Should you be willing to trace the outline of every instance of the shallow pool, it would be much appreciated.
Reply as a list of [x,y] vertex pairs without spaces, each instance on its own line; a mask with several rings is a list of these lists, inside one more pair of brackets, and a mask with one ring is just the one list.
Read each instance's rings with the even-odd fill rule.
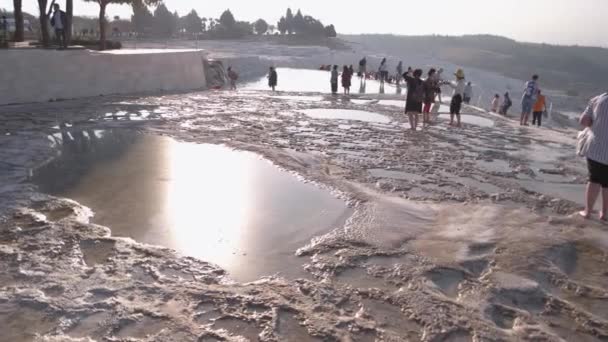
[[306,110],[301,110],[300,112],[308,116],[319,119],[325,119],[348,120],[369,122],[384,123],[388,123],[391,121],[389,117],[379,114],[365,111],[355,110],[333,109],[310,109]]
[[166,137],[136,134],[130,131],[107,130],[99,132],[70,132],[57,139],[61,154],[55,161],[37,170],[33,180],[45,192],[73,199],[91,208],[95,213],[94,222],[110,227],[114,236],[130,237],[137,241],[172,248],[185,255],[196,257],[217,264],[227,270],[233,278],[239,281],[249,281],[279,272],[288,277],[302,276],[301,260],[294,256],[295,250],[309,242],[312,237],[342,225],[350,212],[344,202],[312,184],[303,183],[290,173],[282,171],[266,160],[251,152],[234,151],[224,146],[181,142]]

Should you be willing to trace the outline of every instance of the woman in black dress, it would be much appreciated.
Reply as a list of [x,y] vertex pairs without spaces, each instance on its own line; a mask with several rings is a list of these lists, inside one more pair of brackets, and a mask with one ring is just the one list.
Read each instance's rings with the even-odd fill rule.
[[405,112],[408,116],[411,128],[411,129],[415,131],[418,124],[418,115],[422,113],[423,102],[425,95],[424,83],[421,79],[422,71],[421,69],[415,69],[413,75],[408,72],[402,75],[406,81],[408,90],[407,93]]

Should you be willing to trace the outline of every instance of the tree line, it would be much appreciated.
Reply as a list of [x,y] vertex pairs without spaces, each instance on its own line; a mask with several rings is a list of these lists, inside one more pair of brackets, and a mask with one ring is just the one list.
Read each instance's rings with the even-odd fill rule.
[[[180,17],[177,12],[171,12],[161,0],[83,0],[87,2],[93,2],[99,4],[99,15],[97,22],[99,37],[100,49],[105,49],[107,27],[112,26],[112,33],[127,33],[145,37],[197,37],[215,39],[227,39],[240,38],[254,34],[295,35],[317,37],[337,37],[334,25],[324,26],[322,22],[309,15],[304,15],[299,9],[294,16],[290,7],[276,25],[272,25],[263,19],[259,19],[252,23],[245,21],[238,21],[229,9],[223,12],[218,19],[201,17],[194,9],[186,15]],[[37,0],[39,9],[39,27],[42,45],[46,47],[50,45],[49,20],[47,14],[48,0]],[[130,22],[115,17],[111,23],[106,16],[106,8],[108,4],[126,4],[132,6],[133,12]],[[24,14],[21,8],[21,0],[13,0],[14,6],[14,15],[16,28],[13,41],[24,41]],[[73,0],[66,0],[66,6],[68,42],[71,38],[73,22],[83,22],[87,19],[73,16]],[[93,32],[92,28],[85,31]]]

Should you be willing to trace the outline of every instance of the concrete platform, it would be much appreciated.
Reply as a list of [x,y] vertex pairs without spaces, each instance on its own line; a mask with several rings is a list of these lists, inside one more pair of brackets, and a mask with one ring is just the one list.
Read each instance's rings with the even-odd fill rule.
[[17,49],[0,52],[0,105],[16,103],[39,102],[60,99],[68,99],[113,94],[123,94],[158,91],[180,91],[206,88],[206,82],[204,65],[205,55],[202,50],[137,50],[100,52],[88,50],[67,50]]

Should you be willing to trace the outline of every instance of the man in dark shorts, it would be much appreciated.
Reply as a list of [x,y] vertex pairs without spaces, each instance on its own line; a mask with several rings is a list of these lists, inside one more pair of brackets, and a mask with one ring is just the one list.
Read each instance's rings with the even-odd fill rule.
[[579,154],[584,155],[587,159],[589,174],[589,179],[586,191],[586,205],[584,210],[578,213],[585,218],[589,218],[592,214],[595,203],[600,194],[602,195],[602,209],[599,216],[600,220],[604,221],[608,221],[608,92],[594,98],[590,101],[588,106],[581,116],[580,121],[581,125],[590,131],[582,149]]

